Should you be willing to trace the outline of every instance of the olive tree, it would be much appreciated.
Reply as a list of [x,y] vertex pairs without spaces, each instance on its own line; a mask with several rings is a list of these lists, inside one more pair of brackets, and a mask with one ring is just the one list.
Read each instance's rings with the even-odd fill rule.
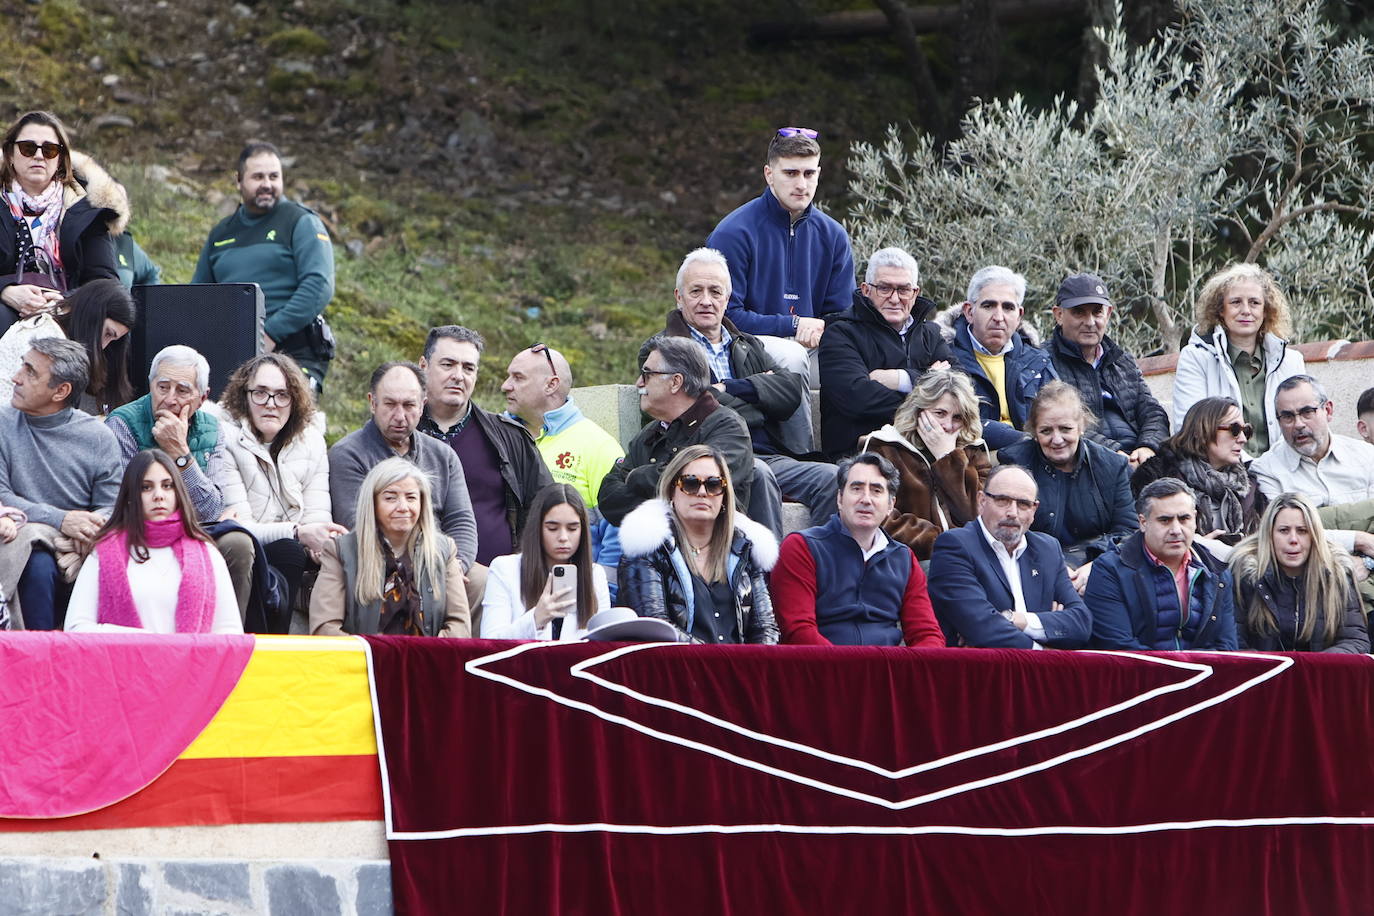
[[1291,295],[1299,337],[1365,335],[1374,316],[1370,224],[1374,171],[1364,146],[1374,132],[1374,54],[1364,39],[1339,37],[1315,0],[1193,0],[1181,4],[1179,21],[1142,46],[1131,47],[1119,25],[1097,30],[1104,47],[1097,100],[1089,111],[1064,98],[1038,112],[1019,97],[979,103],[964,118],[961,137],[944,148],[922,135],[907,143],[894,125],[880,144],[856,144],[851,155],[853,206],[848,223],[859,257],[887,244],[902,245],[918,256],[928,290],[957,302],[965,279],[980,266],[999,262],[1027,274],[1029,316],[1041,317],[1063,275],[1089,269],[1106,279],[1118,307],[1114,334],[1134,351],[1175,350],[1190,326],[1194,295],[1209,274],[1233,259],[1257,260],[1279,275]]

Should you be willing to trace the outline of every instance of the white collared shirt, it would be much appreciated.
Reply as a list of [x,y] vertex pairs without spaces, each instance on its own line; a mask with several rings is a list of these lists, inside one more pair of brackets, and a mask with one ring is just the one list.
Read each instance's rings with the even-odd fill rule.
[[975,350],[989,356],[1002,356],[1012,351],[1014,347],[1016,332],[1014,331],[1009,335],[1007,341],[998,353],[994,353],[982,345],[972,333],[970,328],[970,340]]
[[[1299,454],[1283,438],[1250,465],[1256,476],[1261,490],[1271,499],[1284,492],[1297,492],[1309,498],[1318,506],[1340,505],[1374,498],[1374,445],[1349,437],[1332,434],[1327,454],[1318,461]],[[1327,530],[1328,539],[1348,550],[1353,550],[1355,535],[1353,531]]]
[[861,549],[863,561],[866,563],[875,555],[885,548],[888,544],[888,540],[880,527],[879,529],[875,529],[873,540],[871,545],[867,550]]
[[1040,648],[1047,637],[1037,614],[1028,610],[1024,595],[1018,561],[1028,547],[1028,541],[1024,535],[1015,549],[1008,553],[1004,545],[991,534],[980,517],[978,520],[979,528],[984,538],[991,547],[1009,584],[1014,603],[1014,610],[1024,613],[1027,619],[1027,625],[1024,632],[1036,642],[1036,648]]

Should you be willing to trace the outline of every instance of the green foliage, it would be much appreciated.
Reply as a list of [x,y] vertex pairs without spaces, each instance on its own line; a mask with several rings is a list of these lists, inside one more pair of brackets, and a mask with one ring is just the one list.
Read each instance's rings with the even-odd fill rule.
[[329,41],[311,29],[304,27],[292,27],[277,32],[268,37],[264,43],[267,49],[275,55],[283,57],[288,56],[297,56],[316,57],[325,55],[331,50]]
[[52,52],[71,47],[76,47],[89,40],[91,33],[91,16],[76,0],[44,0],[38,8],[38,22],[41,35],[39,42],[42,49]]

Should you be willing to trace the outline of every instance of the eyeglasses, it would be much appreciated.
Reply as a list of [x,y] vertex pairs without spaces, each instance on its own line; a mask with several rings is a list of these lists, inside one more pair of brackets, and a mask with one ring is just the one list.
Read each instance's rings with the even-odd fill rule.
[[1280,424],[1285,425],[1289,425],[1295,422],[1299,417],[1305,421],[1311,420],[1315,415],[1328,401],[1322,400],[1316,405],[1311,405],[1300,408],[1296,411],[1278,411],[1276,415]]
[[883,283],[870,284],[869,288],[875,293],[878,300],[884,300],[895,294],[899,300],[904,302],[914,297],[917,292],[917,288],[911,285],[895,286]]
[[999,509],[1004,510],[1015,504],[1018,510],[1025,512],[1032,511],[1038,504],[1038,500],[1033,500],[1013,497],[1002,494],[995,494],[986,491],[982,494],[990,500]]
[[1246,439],[1253,438],[1254,432],[1254,426],[1251,424],[1238,422],[1227,425],[1219,426],[1217,431],[1226,431],[1230,433],[1233,438],[1240,438],[1243,434]]
[[56,159],[65,148],[61,143],[47,141],[40,143],[30,140],[20,140],[15,143],[16,149],[24,156],[28,158],[35,158],[40,150],[44,159],[49,160]]
[[817,139],[819,135],[816,130],[802,127],[784,127],[777,130],[777,136],[787,138],[801,136],[810,139]]
[[535,343],[529,348],[531,353],[544,353],[549,366],[552,376],[557,377],[558,373],[552,358],[550,349],[546,344],[540,343]]
[[641,368],[638,378],[647,380],[648,376],[658,375],[669,376],[677,374],[676,372],[663,370],[652,370],[646,366]]
[[676,483],[677,488],[690,495],[698,495],[703,491],[709,496],[720,496],[726,488],[725,480],[719,476],[710,476],[703,478],[693,475],[684,474],[678,477]]
[[271,390],[263,388],[254,388],[247,392],[249,398],[252,403],[259,406],[265,406],[269,404],[280,407],[287,406],[291,403],[291,396],[288,390]]

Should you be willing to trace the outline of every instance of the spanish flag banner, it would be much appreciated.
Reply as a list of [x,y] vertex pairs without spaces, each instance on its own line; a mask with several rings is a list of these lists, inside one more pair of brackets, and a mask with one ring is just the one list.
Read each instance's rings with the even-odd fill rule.
[[375,734],[363,647],[351,638],[34,633],[15,632],[0,637],[0,832],[381,819],[382,811]]

